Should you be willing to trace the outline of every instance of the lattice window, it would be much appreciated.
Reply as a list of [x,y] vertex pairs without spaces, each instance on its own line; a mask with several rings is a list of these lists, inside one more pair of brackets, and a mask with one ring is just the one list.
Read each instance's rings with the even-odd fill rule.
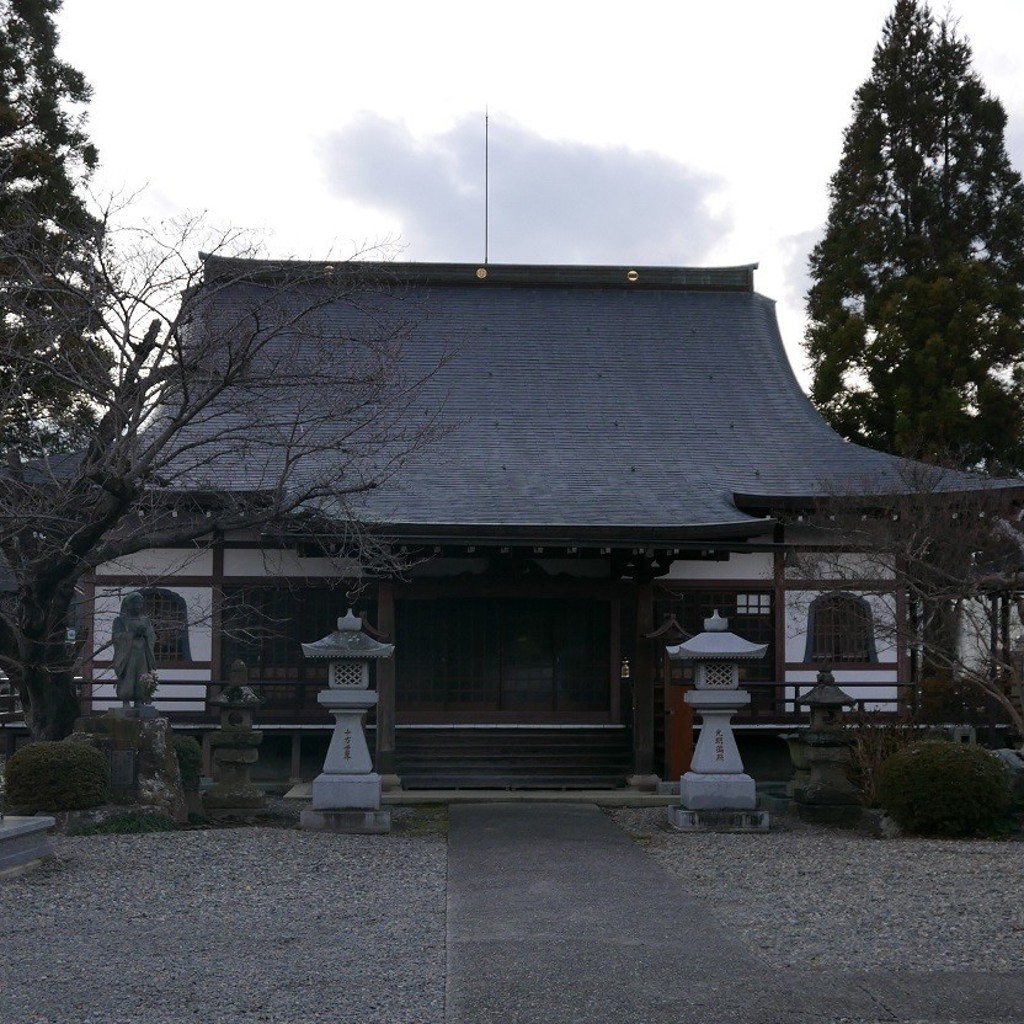
[[357,687],[362,685],[364,681],[363,666],[362,662],[352,662],[340,661],[332,664],[333,685],[340,687]]
[[152,620],[155,636],[154,655],[157,664],[190,660],[190,652],[187,607],[184,598],[173,591],[161,588],[145,588],[140,591],[143,598],[143,612]]
[[864,663],[877,661],[873,632],[872,609],[866,599],[845,593],[821,595],[812,602],[809,611],[806,661],[833,663]]
[[766,616],[771,614],[771,595],[767,593],[742,593],[736,595],[736,614],[740,616],[753,615]]
[[706,684],[707,688],[728,688],[732,686],[734,681],[733,664],[724,662],[707,662],[704,667]]

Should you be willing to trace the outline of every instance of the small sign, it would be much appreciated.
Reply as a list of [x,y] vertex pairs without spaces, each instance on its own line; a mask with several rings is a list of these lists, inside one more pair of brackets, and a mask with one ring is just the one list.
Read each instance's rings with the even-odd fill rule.
[[135,783],[136,752],[132,749],[115,749],[109,751],[111,782],[111,787],[117,789],[133,788]]

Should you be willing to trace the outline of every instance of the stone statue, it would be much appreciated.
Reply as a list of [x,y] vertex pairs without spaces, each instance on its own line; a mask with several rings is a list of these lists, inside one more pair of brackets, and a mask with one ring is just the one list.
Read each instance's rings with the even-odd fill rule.
[[137,708],[149,703],[155,683],[155,634],[151,620],[143,612],[143,595],[138,592],[131,592],[123,599],[119,616],[115,618],[112,630],[113,652],[113,663],[117,679],[117,694],[126,708],[132,701]]

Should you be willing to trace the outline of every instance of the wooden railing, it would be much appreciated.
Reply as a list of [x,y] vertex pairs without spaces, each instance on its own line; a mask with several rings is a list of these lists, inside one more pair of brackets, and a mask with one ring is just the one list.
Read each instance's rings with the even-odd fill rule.
[[[317,702],[317,695],[325,688],[322,682],[282,682],[278,680],[249,680],[248,684],[265,700],[255,714],[255,722],[266,724],[330,724],[330,717]],[[209,702],[230,684],[225,679],[209,683],[197,680],[176,680],[164,684],[156,693],[154,704],[174,720],[215,725],[219,719],[219,707]],[[807,721],[807,709],[791,696],[786,700],[787,689],[774,683],[745,683],[752,696],[751,707],[734,719],[736,724],[793,726]],[[897,713],[900,701],[892,697],[892,684],[887,684],[877,697],[860,697],[853,702],[853,712],[877,711],[884,713]],[[180,687],[205,688],[205,697],[174,692]],[[799,696],[810,691],[812,684],[802,684],[795,689]],[[108,698],[94,698],[96,703],[106,707],[111,703]],[[788,692],[793,694],[793,686],[789,683]]]

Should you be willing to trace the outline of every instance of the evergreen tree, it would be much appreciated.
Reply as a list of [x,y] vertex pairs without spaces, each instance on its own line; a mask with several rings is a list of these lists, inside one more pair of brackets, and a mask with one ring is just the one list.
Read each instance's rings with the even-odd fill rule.
[[898,0],[875,51],[871,75],[857,91],[840,165],[830,182],[831,205],[825,235],[812,251],[806,344],[814,375],[811,398],[842,435],[878,449],[927,458],[953,457],[999,470],[1024,469],[1024,186],[1009,161],[1004,145],[1005,111],[972,70],[970,46],[947,20],[936,21],[927,5],[916,0]]
[[97,285],[89,257],[101,226],[89,213],[80,191],[98,161],[96,151],[85,134],[81,106],[89,99],[89,88],[82,74],[56,57],[58,34],[53,20],[62,0],[0,0],[0,343],[8,352],[16,348],[30,358],[19,360],[21,378],[13,382],[11,364],[0,367],[0,388],[9,398],[0,412],[0,447],[36,455],[76,446],[94,415],[86,390],[68,385],[70,365],[81,371],[91,364],[101,373],[105,357],[89,338],[91,293]]

